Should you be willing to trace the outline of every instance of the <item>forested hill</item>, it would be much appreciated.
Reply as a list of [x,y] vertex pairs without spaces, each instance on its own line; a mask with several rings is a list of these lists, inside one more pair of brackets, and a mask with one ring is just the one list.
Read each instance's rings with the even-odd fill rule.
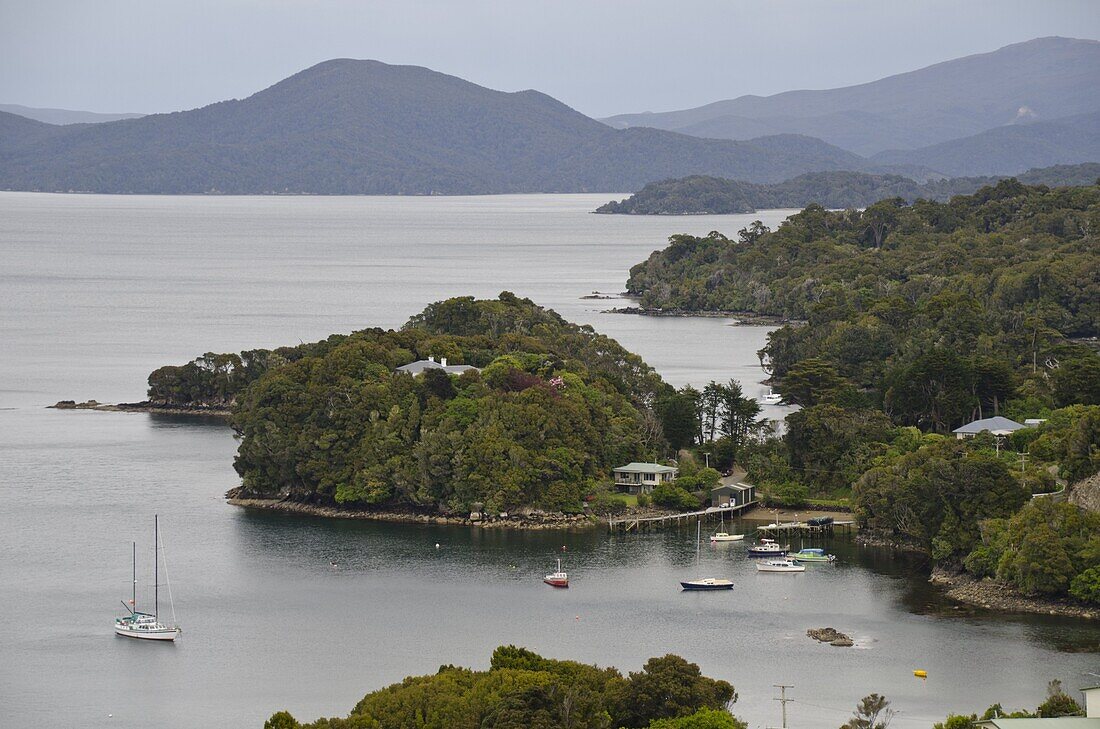
[[29,127],[31,120],[0,113],[0,129],[19,126],[21,132],[0,144],[0,189],[144,193],[482,194],[486,193],[614,191],[639,189],[649,181],[691,174],[709,174],[759,181],[777,181],[812,170],[869,168],[865,159],[815,139],[791,135],[744,141],[703,139],[655,129],[614,130],[537,91],[499,92],[426,68],[341,59],[320,63],[247,98],[222,102],[194,110],[90,125]]
[[[920,199],[946,200],[954,195],[972,193],[1003,178],[989,177],[966,177],[937,180],[920,184],[911,179],[897,175],[882,175],[845,171],[806,173],[781,183],[761,184],[702,176],[695,176],[652,183],[623,201],[612,201],[596,209],[596,213],[661,215],[728,214],[753,212],[758,209],[799,208],[815,203],[831,209],[862,208],[882,199],[898,197],[910,202]],[[1073,164],[1030,170],[1017,176],[1022,183],[1052,186],[1090,185],[1100,178],[1100,163]]]
[[[583,499],[607,488],[611,467],[652,458],[666,446],[650,405],[670,389],[648,365],[612,340],[506,292],[496,300],[452,299],[431,305],[399,331],[370,329],[294,347],[205,356],[185,365],[161,368],[150,375],[150,400],[183,405],[214,400],[233,405],[232,421],[241,438],[235,466],[242,479],[243,496],[279,498],[349,508],[396,508],[468,514],[477,504],[494,513],[529,506],[570,513],[582,511]],[[431,356],[482,368],[454,376],[433,368],[415,377],[396,368]]]

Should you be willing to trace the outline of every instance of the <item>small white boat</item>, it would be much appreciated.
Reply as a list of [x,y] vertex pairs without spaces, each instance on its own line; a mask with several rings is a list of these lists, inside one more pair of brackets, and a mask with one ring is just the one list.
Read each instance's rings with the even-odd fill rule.
[[[182,633],[181,628],[174,622],[174,606],[172,624],[162,623],[159,619],[159,520],[155,515],[154,586],[154,614],[137,611],[136,602],[136,542],[132,547],[133,562],[132,599],[127,603],[123,603],[131,614],[115,618],[114,632],[121,636],[147,640],[174,641]],[[169,596],[171,602],[171,592],[169,586]]]
[[759,572],[803,572],[807,569],[805,566],[788,559],[780,560],[768,560],[757,563],[756,567]]
[[775,405],[782,404],[782,396],[769,388],[769,392],[760,399],[764,404]]
[[557,588],[568,588],[568,574],[562,570],[560,557],[557,561],[557,570],[553,573],[544,576],[543,581],[547,584]]
[[720,542],[740,541],[744,538],[744,534],[730,534],[724,530],[724,514],[723,514],[719,528],[720,529],[710,536],[711,543]]

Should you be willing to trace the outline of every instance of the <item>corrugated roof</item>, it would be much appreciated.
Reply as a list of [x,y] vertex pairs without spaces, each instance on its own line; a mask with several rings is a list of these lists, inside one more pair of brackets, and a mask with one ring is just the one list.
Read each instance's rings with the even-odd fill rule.
[[1100,718],[1070,717],[1060,717],[1058,718],[1012,718],[992,719],[975,722],[976,727],[994,727],[998,729],[1100,729]]
[[1027,427],[1025,425],[1001,416],[995,416],[995,417],[977,420],[962,426],[952,432],[963,434],[976,434],[985,431],[995,432],[1002,431],[1014,431]]
[[614,472],[662,473],[667,473],[679,470],[674,467],[651,463],[643,463],[633,462],[625,466],[614,468]]

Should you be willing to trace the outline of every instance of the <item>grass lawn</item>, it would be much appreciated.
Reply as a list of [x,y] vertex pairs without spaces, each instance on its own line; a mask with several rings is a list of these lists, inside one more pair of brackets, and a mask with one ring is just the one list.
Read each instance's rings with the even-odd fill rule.
[[628,508],[633,508],[637,506],[637,495],[624,493],[620,493],[615,496],[625,502]]

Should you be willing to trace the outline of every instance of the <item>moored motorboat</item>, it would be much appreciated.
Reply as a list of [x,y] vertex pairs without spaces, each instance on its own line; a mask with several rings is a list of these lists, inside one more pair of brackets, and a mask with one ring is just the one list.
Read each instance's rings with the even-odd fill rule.
[[741,534],[731,534],[724,532],[716,532],[710,536],[710,542],[726,542],[743,540],[745,535]]
[[797,564],[793,561],[789,559],[773,559],[757,563],[756,567],[759,572],[804,572],[806,568],[804,565]]
[[543,581],[547,584],[557,588],[568,588],[569,585],[568,574],[562,570],[560,557],[557,561],[557,570],[553,573],[545,575]]
[[755,544],[751,545],[748,551],[748,556],[753,557],[777,557],[786,555],[789,551],[789,545],[780,545],[772,539],[762,538]]
[[831,554],[825,554],[823,549],[817,548],[804,548],[790,557],[798,562],[819,563],[819,562],[828,563],[836,560],[836,556]]
[[761,400],[764,404],[775,405],[782,404],[782,396],[769,389],[768,393],[761,398]]
[[688,591],[732,590],[733,584],[730,580],[719,578],[702,578],[697,580],[685,581],[680,582],[683,590]]

